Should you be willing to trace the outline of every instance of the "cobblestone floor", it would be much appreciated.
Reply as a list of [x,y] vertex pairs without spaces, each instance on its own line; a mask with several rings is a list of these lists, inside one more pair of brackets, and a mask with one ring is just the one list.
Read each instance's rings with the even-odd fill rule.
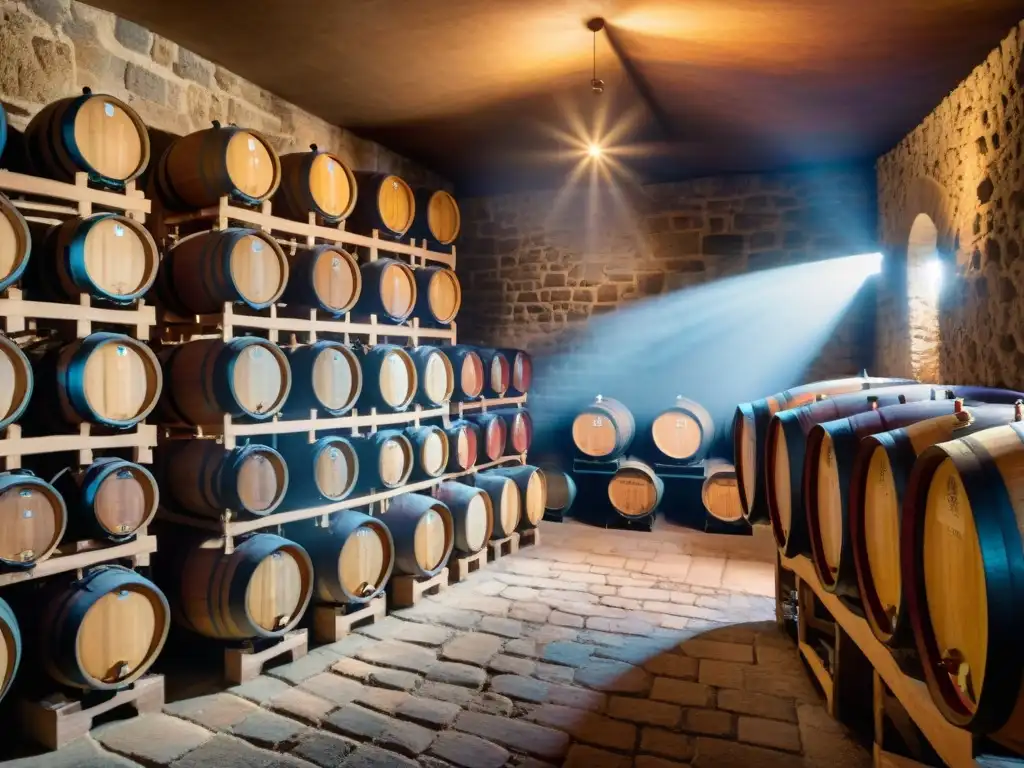
[[869,755],[829,718],[790,641],[774,629],[773,572],[758,541],[678,532],[647,534],[544,524],[542,545],[501,560],[463,583],[337,643],[316,648],[300,661],[270,669],[256,680],[234,688],[179,698],[170,678],[171,700],[162,713],[109,723],[57,753],[15,761],[9,766],[160,766],[208,768],[343,766],[347,768],[541,768],[545,766],[667,768],[683,765],[755,768],[869,766]]

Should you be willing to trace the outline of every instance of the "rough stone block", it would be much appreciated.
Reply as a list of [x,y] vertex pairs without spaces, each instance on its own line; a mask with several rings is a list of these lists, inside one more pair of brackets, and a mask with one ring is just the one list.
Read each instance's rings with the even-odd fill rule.
[[633,763],[629,757],[581,744],[574,744],[570,749],[562,768],[632,768]]
[[673,758],[682,761],[689,761],[694,756],[695,741],[694,737],[657,728],[648,727],[643,729],[641,734],[640,751]]
[[490,685],[493,692],[515,699],[540,703],[548,700],[549,685],[541,681],[515,675],[499,675],[492,678]]
[[415,689],[419,685],[421,678],[417,675],[413,673],[400,670],[390,669],[379,669],[371,672],[369,676],[369,681],[374,685],[404,691],[410,691]]
[[650,695],[652,699],[674,703],[682,706],[707,708],[714,706],[714,690],[708,685],[674,678],[658,677],[654,681]]
[[273,710],[310,724],[317,724],[331,711],[336,707],[334,703],[299,688],[293,688],[272,699],[269,706]]
[[721,688],[733,688],[740,689],[744,687],[744,670],[747,665],[705,659],[699,661],[699,674],[698,679],[700,683]]
[[566,755],[569,745],[569,737],[565,733],[531,723],[475,712],[463,712],[456,721],[455,728],[460,731],[475,735],[513,750],[549,760],[559,760]]
[[132,719],[119,721],[100,726],[91,732],[92,737],[109,750],[144,763],[166,765],[201,746],[214,737],[212,732],[196,725],[167,715],[154,713],[140,715]]
[[362,705],[369,708],[389,714],[393,714],[398,707],[411,696],[407,692],[380,688],[367,687],[355,698],[355,703]]
[[146,28],[118,16],[115,20],[114,33],[116,39],[127,48],[142,53],[149,53],[153,35]]
[[739,741],[791,752],[800,752],[801,748],[800,735],[797,726],[773,720],[742,716],[738,720],[738,737]]
[[363,686],[357,682],[332,673],[322,673],[301,682],[300,687],[321,698],[340,706],[352,702],[363,690]]
[[229,728],[257,710],[257,706],[249,701],[228,693],[217,693],[208,695],[185,699],[167,704],[163,709],[166,714],[188,720],[209,729],[220,730]]
[[546,704],[535,709],[526,716],[528,719],[565,732],[582,742],[612,749],[631,750],[636,740],[636,729],[634,725],[609,718],[599,714],[557,705]]
[[276,750],[284,746],[297,741],[299,736],[308,731],[307,727],[289,718],[267,712],[260,711],[250,715],[231,728],[231,734],[260,746]]
[[441,661],[433,664],[428,668],[426,676],[428,680],[479,689],[487,679],[484,670],[468,665],[459,663]]
[[213,83],[212,65],[200,57],[184,48],[179,48],[178,58],[173,67],[174,73],[183,78],[194,81],[207,88],[211,87]]
[[680,646],[680,650],[688,656],[700,659],[706,659],[738,663],[754,664],[754,654],[752,645],[712,641],[700,639],[692,639]]
[[485,666],[489,660],[501,650],[502,643],[501,639],[495,636],[482,633],[464,633],[447,642],[442,648],[440,655],[445,660],[470,664],[478,666]]
[[608,714],[612,717],[637,723],[672,728],[677,727],[681,719],[681,708],[677,705],[650,700],[611,696],[608,707]]
[[431,754],[463,768],[502,768],[510,758],[509,752],[503,748],[476,736],[456,731],[445,731],[438,736],[430,748]]
[[492,616],[484,616],[481,620],[479,626],[479,631],[507,638],[519,638],[523,630],[522,622],[514,619]]
[[[697,737],[696,755],[692,762],[693,768],[746,768],[754,766],[758,768],[792,768],[803,763],[789,754],[769,749],[764,749],[717,738]],[[808,764],[836,765],[827,758],[824,762]]]
[[380,640],[394,640],[426,646],[439,646],[448,641],[453,634],[451,630],[426,624],[404,621],[388,616],[385,620],[357,629],[358,633]]
[[[248,768],[252,766],[262,766],[280,768],[284,765],[296,765],[297,761],[254,746],[238,738],[222,734],[218,734],[201,746],[191,751],[172,764],[172,768]],[[124,721],[129,724],[135,721]]]
[[421,768],[420,764],[389,751],[375,746],[365,745],[357,749],[344,764],[345,768]]
[[[322,731],[318,730],[309,732],[300,738],[296,746],[291,750],[290,754],[310,762],[322,768],[334,768],[339,765],[358,747],[358,743]],[[210,768],[220,768],[215,764],[211,764]]]
[[732,736],[734,729],[734,716],[729,713],[708,709],[687,709],[683,711],[682,729],[691,733],[714,736]]
[[438,682],[426,681],[421,686],[417,692],[420,696],[453,703],[463,707],[468,706],[474,697],[473,691],[461,686]]
[[786,721],[791,722],[797,722],[796,712],[793,700],[765,694],[754,693],[749,691],[722,689],[717,692],[717,707],[722,710],[734,712],[739,714]]
[[410,756],[415,756],[426,750],[434,739],[434,732],[409,722],[404,722],[363,708],[352,703],[343,707],[329,717],[326,722],[330,727],[344,735],[359,739],[372,739],[380,746],[397,751]]
[[698,677],[699,666],[699,660],[674,653],[662,653],[650,659],[643,664],[645,670],[655,675],[694,680]]
[[534,673],[536,666],[535,662],[529,659],[503,654],[499,654],[488,662],[488,669],[493,672],[525,676],[529,676]]
[[445,728],[451,725],[461,710],[459,706],[453,703],[422,698],[413,696],[406,699],[396,708],[395,713],[400,717],[434,729]]
[[159,75],[137,64],[130,62],[126,66],[125,86],[128,90],[146,100],[158,104],[164,104],[167,100],[167,81]]
[[578,684],[604,692],[632,694],[644,693],[649,689],[651,682],[650,676],[643,669],[625,663],[609,660],[594,660],[589,664],[577,670],[575,674],[575,680]]
[[356,655],[358,659],[372,664],[423,673],[437,661],[435,652],[422,647],[398,641],[386,640],[370,645],[359,650]]
[[505,717],[511,717],[514,707],[512,700],[504,696],[494,692],[489,691],[475,695],[468,707],[471,711],[500,716]]

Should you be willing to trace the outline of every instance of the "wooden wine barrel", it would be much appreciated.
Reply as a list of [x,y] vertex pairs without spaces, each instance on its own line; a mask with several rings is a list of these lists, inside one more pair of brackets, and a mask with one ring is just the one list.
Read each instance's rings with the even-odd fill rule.
[[479,453],[479,432],[473,424],[464,420],[453,421],[444,429],[449,441],[449,459],[448,470],[454,472],[462,472],[470,469],[476,464]]
[[494,523],[491,498],[483,489],[457,482],[450,481],[442,483],[437,489],[436,498],[449,508],[453,519],[454,532],[453,537],[454,549],[463,553],[474,553],[484,548],[491,537]]
[[28,405],[34,389],[34,373],[30,362],[19,346],[7,336],[0,332],[0,430],[18,420]]
[[418,237],[427,238],[443,246],[451,245],[457,238],[461,229],[461,214],[455,198],[449,193],[443,190],[437,190],[420,188],[415,191],[416,208],[414,229]]
[[426,495],[409,493],[392,498],[386,512],[378,518],[390,529],[395,545],[395,569],[400,573],[420,577],[429,577],[437,574],[446,564],[454,546],[454,526],[451,512],[443,502]]
[[467,420],[477,425],[481,432],[481,438],[479,444],[478,462],[485,463],[491,461],[495,461],[504,455],[505,447],[508,441],[506,424],[503,418],[495,413],[481,413],[483,414],[467,415]]
[[12,202],[4,195],[0,193],[0,292],[5,290],[19,281],[29,263],[29,259],[32,248],[32,238],[27,222]]
[[158,163],[155,178],[157,191],[167,207],[178,210],[216,206],[222,196],[247,205],[255,205],[271,198],[281,182],[281,166],[277,155],[266,138],[256,131],[233,126],[223,127],[216,120],[211,128],[198,131],[176,139],[167,149]]
[[0,473],[0,564],[9,568],[29,568],[48,558],[56,549],[65,533],[67,522],[67,510],[64,500],[54,487],[25,469]]
[[280,636],[291,630],[300,620],[312,596],[314,576],[310,555],[299,544],[276,535],[262,533],[236,539],[233,551],[228,555],[223,548],[188,547],[180,557],[174,576],[170,581],[175,586],[174,617],[183,627],[206,637],[229,640]]
[[404,485],[408,480],[414,466],[415,458],[412,443],[402,432],[395,430],[385,430],[363,437],[350,439],[359,457],[359,473],[357,489],[361,491],[390,489]]
[[280,299],[291,305],[316,309],[337,317],[353,309],[358,301],[362,288],[362,274],[355,257],[338,245],[317,245],[312,247],[299,249],[290,260],[288,280]]
[[129,217],[112,213],[99,213],[86,217],[72,218],[50,229],[34,253],[34,270],[43,294],[57,300],[77,301],[82,294],[115,304],[129,304],[144,296],[156,279],[160,262],[160,254],[152,235],[139,223]]
[[545,512],[547,500],[547,491],[546,478],[543,472],[537,467],[529,465],[498,467],[488,471],[489,473],[510,478],[515,482],[520,492],[521,516],[518,528],[522,530],[535,528],[543,518]]
[[69,512],[68,531],[73,540],[98,538],[118,542],[129,541],[142,528],[151,522],[156,513],[160,497],[157,481],[149,470],[142,465],[115,457],[98,458],[87,467],[80,469],[69,469],[54,479],[54,488],[61,494]]
[[597,460],[611,460],[622,456],[629,448],[635,434],[635,421],[631,412],[619,401],[599,395],[594,402],[577,415],[572,426],[573,441],[578,451],[589,458]]
[[87,690],[114,690],[126,687],[143,675],[156,660],[167,638],[171,613],[166,596],[156,584],[130,569],[114,565],[104,565],[89,570],[79,579],[62,575],[50,583],[39,598],[40,618],[36,647],[43,670],[60,684]]
[[288,467],[288,483],[282,506],[286,509],[296,509],[327,504],[343,500],[355,489],[359,473],[359,463],[356,451],[349,439],[340,435],[323,436],[311,443],[306,433],[294,435],[281,435],[278,440],[278,448]]
[[483,394],[487,397],[504,397],[510,385],[511,367],[508,358],[499,350],[495,349],[479,348],[478,351],[484,371],[484,381]]
[[286,526],[285,535],[308,551],[314,570],[314,600],[330,604],[362,604],[382,594],[394,568],[395,547],[390,531],[379,519],[355,510],[344,510],[333,514],[328,518],[326,527],[320,527],[318,520],[306,520]]
[[448,357],[437,347],[425,346],[418,346],[407,351],[415,364],[419,384],[415,401],[428,408],[437,408],[445,405],[451,401],[454,389],[454,369]]
[[512,478],[500,474],[480,473],[473,477],[474,485],[487,493],[490,498],[493,512],[492,539],[501,539],[509,536],[519,528],[522,516],[521,493],[518,486]]
[[917,456],[930,446],[1014,421],[1017,417],[1014,406],[992,405],[978,406],[968,405],[959,413],[948,413],[892,430],[864,436],[859,444],[851,475],[848,508],[848,535],[866,620],[876,637],[892,649],[913,648],[914,641],[907,612],[901,575],[900,535],[907,483]]
[[352,409],[358,400],[362,387],[362,367],[358,356],[350,347],[337,341],[320,340],[311,344],[294,347],[286,350],[292,377],[292,385],[282,409],[285,415],[308,418],[311,410],[317,410],[321,415],[340,416]]
[[329,223],[335,223],[347,217],[356,204],[357,190],[355,178],[349,167],[336,155],[318,149],[317,144],[311,144],[309,152],[290,153],[280,156],[281,182],[273,198],[273,212],[277,215],[303,222],[307,221],[310,213],[314,214],[318,220]]
[[447,326],[454,320],[461,306],[461,286],[454,270],[441,267],[421,267],[414,271],[416,280],[418,301],[415,310],[415,315],[433,325]]
[[438,348],[449,358],[455,373],[452,400],[456,402],[462,402],[474,400],[480,397],[485,384],[485,377],[483,363],[476,349],[466,345],[455,345]]
[[507,394],[511,396],[519,396],[527,393],[532,385],[533,375],[533,365],[531,356],[526,351],[515,349],[502,349],[501,351],[510,362],[510,382]]
[[6,696],[17,674],[20,665],[22,653],[22,641],[20,627],[15,615],[6,601],[0,599],[0,702]]
[[402,262],[387,258],[380,258],[375,261],[368,262],[360,265],[362,287],[353,311],[360,315],[376,315],[380,321],[401,323],[408,319],[415,309],[418,295],[417,283],[412,269]]
[[710,413],[701,405],[695,401],[679,396],[676,400],[674,406],[662,412],[654,418],[650,428],[650,440],[662,459],[672,462],[694,462],[703,459],[709,449],[714,437],[715,425]]
[[413,426],[405,428],[405,434],[412,444],[414,457],[411,478],[419,480],[435,478],[441,475],[448,466],[450,449],[447,435],[441,427],[432,425],[425,425],[418,427]]
[[48,105],[33,117],[25,132],[26,149],[36,174],[73,183],[76,173],[85,171],[94,182],[116,189],[123,189],[126,183],[138,177],[147,167],[150,157],[150,142],[146,127],[135,111],[124,102],[109,95],[95,94],[85,87],[82,95],[59,100]]
[[649,465],[637,459],[623,459],[608,485],[608,496],[613,508],[624,517],[634,520],[652,515],[660,504],[664,493],[664,484],[662,480]]
[[556,466],[545,466],[540,467],[545,479],[546,493],[546,501],[545,505],[546,511],[553,513],[556,519],[560,519],[570,511],[576,498],[577,490],[573,477]]
[[381,173],[356,171],[354,175],[360,192],[354,208],[348,219],[349,228],[353,231],[369,235],[375,229],[382,236],[395,239],[403,237],[409,230],[415,221],[416,207],[415,195],[407,183],[396,175]]
[[281,410],[289,395],[292,379],[287,355],[275,344],[259,337],[237,337],[227,342],[216,339],[202,339],[166,348],[160,353],[167,384],[161,403],[162,420],[167,423],[180,423],[199,426],[222,424],[224,414],[256,420],[266,420]]
[[532,442],[534,429],[532,415],[525,409],[502,409],[490,412],[500,416],[506,423],[506,443],[504,451],[505,455],[526,454]]
[[168,251],[160,270],[158,292],[164,304],[183,314],[205,314],[222,312],[224,303],[237,303],[256,309],[267,308],[281,298],[289,279],[289,262],[280,245],[269,235],[253,229],[233,228],[203,232],[184,238]]
[[363,384],[358,401],[360,409],[375,408],[388,411],[404,411],[410,406],[418,390],[418,378],[416,366],[407,350],[396,345],[382,344],[365,348],[361,357]]
[[906,379],[892,379],[872,378],[865,376],[815,382],[781,392],[763,399],[737,405],[732,426],[734,457],[744,515],[751,524],[762,524],[769,523],[768,503],[765,495],[765,438],[771,418],[775,413],[813,403],[819,395],[831,396],[898,384],[912,384],[917,382]]
[[142,421],[156,405],[162,392],[163,376],[159,360],[147,344],[122,334],[97,332],[45,355],[38,363],[34,374],[37,395],[48,401],[47,416],[58,416],[69,424],[91,423],[121,429],[132,427]]
[[265,445],[251,444],[228,450],[212,440],[192,440],[188,441],[172,441],[161,453],[161,468],[165,481],[161,485],[170,500],[180,509],[199,516],[219,519],[226,509],[255,516],[263,516],[275,510],[283,501],[289,485],[289,468],[279,451]]
[[706,460],[705,469],[705,477],[702,487],[702,500],[708,514],[716,519],[726,523],[736,523],[743,520],[743,512],[739,497],[738,483],[734,467],[729,463],[718,460]]

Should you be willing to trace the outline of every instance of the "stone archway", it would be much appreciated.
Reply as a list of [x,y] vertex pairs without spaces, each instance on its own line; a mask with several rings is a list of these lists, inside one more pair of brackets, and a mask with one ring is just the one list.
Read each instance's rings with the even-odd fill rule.
[[915,218],[910,230],[907,246],[907,289],[910,360],[913,376],[920,381],[935,383],[939,378],[940,349],[939,314],[939,291],[941,284],[941,272],[936,269],[942,263],[938,246],[939,232],[932,218],[927,213],[920,213]]

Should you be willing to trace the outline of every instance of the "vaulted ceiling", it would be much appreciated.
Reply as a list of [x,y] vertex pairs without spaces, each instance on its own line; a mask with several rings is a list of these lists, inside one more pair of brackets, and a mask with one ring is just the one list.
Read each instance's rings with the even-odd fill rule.
[[[575,161],[572,138],[599,137],[621,149],[625,164],[646,180],[868,160],[887,150],[920,121],[990,51],[1024,14],[1021,0],[546,0],[173,0],[89,0],[172,39],[331,122],[353,129],[429,166],[471,191],[558,185]],[[595,15],[606,18],[610,32],[597,38],[597,72],[607,85],[601,97],[590,92],[593,39],[584,22]]]

